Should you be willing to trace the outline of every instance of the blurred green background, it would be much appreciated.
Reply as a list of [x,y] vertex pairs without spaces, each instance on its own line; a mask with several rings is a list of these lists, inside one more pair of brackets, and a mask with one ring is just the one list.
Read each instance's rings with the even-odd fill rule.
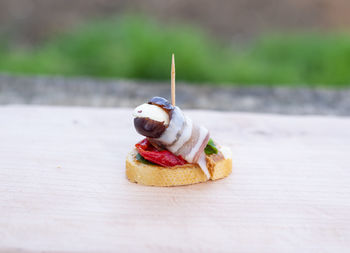
[[167,19],[146,10],[130,9],[123,7],[112,7],[121,12],[113,11],[99,15],[91,15],[58,29],[52,29],[46,34],[28,39],[25,34],[11,32],[17,27],[5,26],[1,29],[0,52],[0,72],[15,74],[36,74],[74,76],[89,76],[105,78],[122,78],[146,80],[169,80],[170,55],[174,51],[176,59],[177,80],[193,83],[207,83],[215,85],[275,85],[339,87],[350,86],[350,33],[340,26],[325,29],[307,21],[298,25],[291,26],[282,22],[281,27],[270,25],[254,30],[254,25],[242,25],[242,30],[246,27],[247,31],[239,32],[223,30],[216,33],[216,27],[180,16],[172,19]]

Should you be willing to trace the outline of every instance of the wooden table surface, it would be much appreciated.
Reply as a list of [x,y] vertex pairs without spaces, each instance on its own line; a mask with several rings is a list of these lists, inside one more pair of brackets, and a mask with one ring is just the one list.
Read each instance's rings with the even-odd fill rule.
[[0,252],[260,252],[350,252],[350,119],[331,117],[299,117],[201,111],[187,111],[194,119],[210,128],[213,139],[232,148],[234,168],[231,177],[219,181],[183,187],[161,188],[143,186],[128,182],[124,174],[126,154],[140,138],[133,129],[130,109],[107,109],[11,106],[0,108]]

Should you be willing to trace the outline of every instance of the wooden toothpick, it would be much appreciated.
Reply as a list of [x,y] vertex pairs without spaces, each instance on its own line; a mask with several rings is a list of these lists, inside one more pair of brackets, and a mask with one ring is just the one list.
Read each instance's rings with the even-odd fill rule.
[[171,71],[171,102],[174,107],[175,105],[175,65],[174,54],[172,54],[172,58]]

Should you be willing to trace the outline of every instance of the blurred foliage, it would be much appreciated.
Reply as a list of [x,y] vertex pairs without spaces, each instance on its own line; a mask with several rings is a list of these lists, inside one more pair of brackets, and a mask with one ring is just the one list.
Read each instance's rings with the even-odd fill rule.
[[57,36],[35,48],[26,49],[14,48],[4,42],[0,43],[0,71],[4,72],[25,74],[82,75],[101,77],[113,77],[137,79],[162,80],[168,80],[170,75],[170,56],[173,51],[176,57],[176,64],[177,80],[218,84],[230,84],[301,85],[350,86],[350,35],[342,34],[268,34],[252,42],[232,46],[214,39],[196,27],[185,25],[162,25],[147,17],[130,15],[107,20],[97,20],[80,26],[65,33]]

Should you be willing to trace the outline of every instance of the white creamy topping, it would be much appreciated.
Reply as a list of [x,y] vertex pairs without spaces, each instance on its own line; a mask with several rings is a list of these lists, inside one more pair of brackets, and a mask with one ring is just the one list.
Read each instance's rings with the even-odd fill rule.
[[225,159],[229,159],[232,158],[232,152],[230,148],[226,146],[223,146],[219,148],[219,149],[223,155]]
[[175,153],[190,139],[192,132],[192,121],[190,118],[186,117],[185,118],[185,125],[183,130],[182,133],[177,141],[172,145],[167,148],[173,153]]
[[206,160],[206,156],[204,152],[203,151],[199,158],[198,163],[198,164],[201,168],[203,172],[204,172],[208,180],[210,178],[210,174],[208,169],[207,166]]
[[176,139],[178,133],[181,129],[185,119],[182,111],[176,106],[175,107],[172,113],[172,117],[169,125],[160,137],[154,140],[160,141],[162,144],[169,145],[173,143]]
[[185,160],[189,162],[193,162],[193,160],[198,151],[202,145],[204,140],[206,137],[208,133],[208,131],[205,127],[201,126],[199,129],[200,132],[199,137],[197,142],[193,147],[188,155],[186,155]]
[[158,106],[145,103],[135,108],[133,114],[134,117],[138,117],[149,118],[152,120],[160,122],[164,122],[165,126],[169,124],[169,117],[168,113]]

